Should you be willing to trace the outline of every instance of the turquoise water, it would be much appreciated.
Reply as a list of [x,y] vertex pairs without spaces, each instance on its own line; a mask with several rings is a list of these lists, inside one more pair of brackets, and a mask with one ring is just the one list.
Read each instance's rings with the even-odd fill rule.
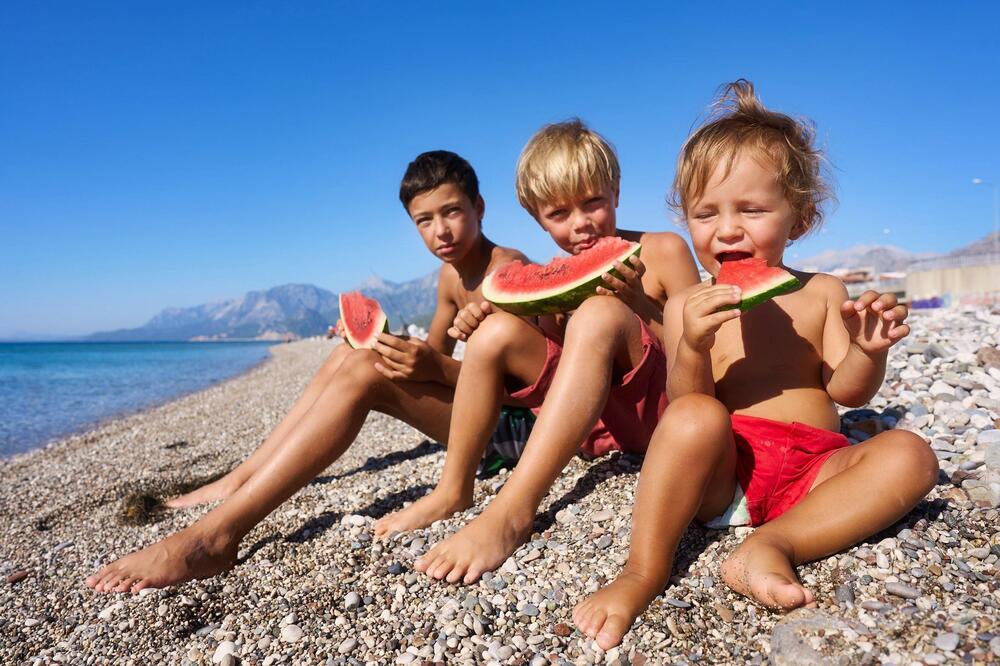
[[112,417],[142,409],[203,388],[241,373],[265,359],[273,342],[181,343],[0,343],[0,458],[39,447],[57,437],[78,431]]

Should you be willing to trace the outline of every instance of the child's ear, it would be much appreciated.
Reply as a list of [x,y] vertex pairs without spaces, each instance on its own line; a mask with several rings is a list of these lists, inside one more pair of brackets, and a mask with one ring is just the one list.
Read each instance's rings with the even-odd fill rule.
[[475,203],[475,207],[480,224],[483,220],[485,215],[485,202],[482,195],[477,195],[477,199]]
[[809,227],[809,223],[814,217],[816,209],[814,204],[810,202],[802,211],[790,231],[789,238],[790,241],[797,240],[805,234]]

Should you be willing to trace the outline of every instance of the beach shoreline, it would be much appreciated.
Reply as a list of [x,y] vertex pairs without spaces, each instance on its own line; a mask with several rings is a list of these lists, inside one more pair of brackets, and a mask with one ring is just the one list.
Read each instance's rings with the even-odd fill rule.
[[384,415],[370,415],[355,445],[320,477],[286,502],[246,537],[236,569],[211,579],[133,596],[95,594],[82,581],[102,564],[190,524],[208,508],[156,513],[142,525],[124,518],[125,501],[139,494],[157,495],[225,472],[249,454],[279,421],[336,343],[313,339],[272,347],[269,359],[232,379],[0,462],[0,521],[6,528],[0,551],[0,663],[373,663],[656,663],[672,661],[796,663],[819,655],[836,663],[946,663],[966,655],[981,663],[1000,658],[997,510],[990,485],[1000,441],[993,447],[1000,383],[976,357],[977,348],[1000,343],[1000,316],[952,311],[916,317],[911,341],[892,351],[888,383],[872,403],[877,415],[851,421],[858,437],[893,418],[887,408],[910,403],[898,423],[935,441],[942,463],[942,483],[903,521],[850,550],[799,568],[820,601],[820,610],[781,616],[758,608],[724,587],[717,567],[749,529],[689,530],[681,544],[674,580],[618,648],[605,654],[572,627],[572,606],[617,574],[627,554],[631,507],[640,460],[628,455],[572,462],[543,505],[534,536],[500,570],[472,586],[458,587],[432,581],[412,570],[413,559],[482,510],[507,477],[478,482],[475,507],[456,517],[384,544],[371,541],[371,521],[430,490],[443,464],[443,449],[412,429]]
[[[148,402],[135,406],[120,407],[103,415],[86,418],[64,428],[54,429],[53,434],[38,438],[5,442],[13,447],[7,451],[2,447],[6,443],[0,438],[0,463],[39,450],[58,445],[74,437],[96,431],[113,422],[139,415],[201,391],[209,389],[241,376],[268,362],[273,356],[273,349],[280,343],[273,343],[266,347],[264,355],[258,360],[220,379],[203,379],[203,383],[193,387],[176,387],[171,391],[147,397]],[[114,346],[124,344],[116,342],[65,342],[61,341],[45,342],[15,342],[7,344],[27,346],[44,345],[61,346],[79,344],[83,346],[104,345]],[[137,343],[130,342],[126,345],[147,344],[151,346],[165,344],[160,342]],[[166,344],[185,344],[187,343],[168,342]]]

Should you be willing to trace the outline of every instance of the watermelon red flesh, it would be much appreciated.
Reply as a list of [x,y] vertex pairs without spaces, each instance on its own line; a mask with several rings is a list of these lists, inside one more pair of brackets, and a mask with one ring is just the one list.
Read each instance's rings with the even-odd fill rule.
[[357,291],[339,294],[340,317],[344,330],[345,340],[355,349],[361,348],[372,349],[379,333],[388,331],[388,319],[377,301],[366,297],[361,293]]
[[728,284],[737,286],[741,289],[742,297],[739,304],[721,309],[733,309],[738,307],[741,311],[746,311],[778,295],[792,291],[800,285],[799,280],[782,268],[768,266],[766,260],[757,258],[748,258],[743,260],[722,262],[720,270],[716,280],[717,284]]
[[576,308],[587,298],[596,294],[596,288],[604,283],[602,276],[607,272],[620,277],[613,267],[616,260],[626,263],[629,257],[639,254],[642,245],[617,237],[603,237],[591,247],[574,256],[557,258],[544,265],[523,263],[519,261],[510,262],[499,267],[486,277],[483,284],[483,297],[506,311],[519,315],[536,315],[568,312]]

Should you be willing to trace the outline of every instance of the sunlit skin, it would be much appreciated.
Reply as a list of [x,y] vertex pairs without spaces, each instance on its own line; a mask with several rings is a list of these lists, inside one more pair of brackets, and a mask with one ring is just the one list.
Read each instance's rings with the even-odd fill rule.
[[[560,248],[575,255],[605,236],[614,235],[643,243],[643,261],[617,267],[624,279],[606,277],[601,296],[589,299],[570,317],[566,326],[562,358],[521,459],[495,500],[465,528],[436,546],[415,562],[415,568],[440,581],[472,583],[487,571],[498,568],[529,536],[538,507],[562,469],[568,464],[597,421],[609,394],[612,376],[622,376],[640,361],[642,350],[638,314],[655,330],[659,330],[662,308],[668,297],[697,282],[697,273],[686,245],[677,234],[617,230],[616,221],[617,191],[610,186],[596,192],[584,192],[566,202],[543,203],[532,213]],[[449,435],[450,444],[441,480],[434,492],[401,513],[395,529],[414,529],[451,515],[451,511],[434,509],[435,502],[445,507],[455,496],[471,506],[475,468],[499,409],[510,359],[532,359],[531,372],[515,376],[520,387],[533,384],[545,360],[545,337],[537,327],[483,303],[465,308],[456,319],[450,334],[469,341],[456,392],[455,414]]]
[[481,300],[480,285],[485,274],[495,266],[524,256],[517,251],[496,246],[480,233],[485,207],[481,197],[472,202],[454,183],[445,184],[415,196],[407,209],[426,247],[444,262],[439,273],[437,305],[426,342],[382,333],[374,350],[351,350],[346,344],[338,346],[267,440],[246,460],[218,481],[167,502],[169,507],[180,508],[217,500],[225,501],[189,527],[149,547],[117,560],[86,579],[86,584],[99,592],[135,592],[148,587],[158,588],[215,575],[234,566],[239,542],[251,528],[338,458],[352,444],[369,411],[376,410],[401,419],[438,441],[446,442],[459,363],[451,358],[454,342],[446,332],[460,309]]
[[[731,502],[736,488],[735,450],[729,414],[743,414],[835,430],[840,427],[834,402],[853,407],[865,404],[882,384],[888,349],[908,334],[907,311],[891,294],[868,293],[849,301],[844,285],[829,275],[795,272],[804,286],[741,315],[738,310],[717,311],[719,307],[737,303],[741,295],[734,287],[707,282],[687,289],[667,302],[664,318],[670,404],[656,430],[639,477],[629,558],[619,578],[579,604],[572,614],[577,627],[605,650],[619,644],[631,625],[668,583],[678,542],[691,520],[707,521],[721,514]],[[889,431],[856,446],[838,450],[823,464],[806,498],[778,518],[757,528],[722,565],[722,578],[734,590],[771,609],[786,610],[815,604],[815,594],[799,582],[794,566],[840,551],[902,518],[934,485],[938,468],[936,458],[921,437],[906,431]],[[701,197],[685,210],[696,255],[705,269],[715,277],[723,261],[748,257],[765,258],[770,265],[780,265],[785,246],[798,232],[801,213],[791,209],[770,162],[745,154],[738,157],[728,178],[717,168]]]

